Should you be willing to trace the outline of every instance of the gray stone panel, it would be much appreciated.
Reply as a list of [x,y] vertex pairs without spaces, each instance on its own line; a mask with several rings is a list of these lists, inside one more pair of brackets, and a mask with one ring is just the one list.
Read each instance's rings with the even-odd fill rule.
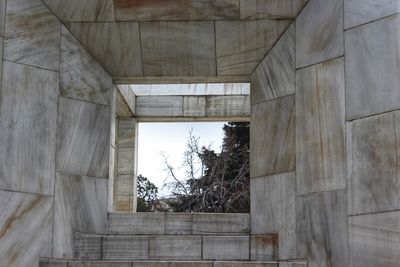
[[[68,263],[68,267],[132,267],[131,264],[130,262],[112,262],[106,261],[98,262],[92,261],[94,262],[70,262]],[[141,263],[144,264],[139,266],[142,267],[159,267],[157,266],[148,265],[145,263]],[[133,267],[140,267],[136,265],[135,265]]]
[[206,97],[190,96],[184,96],[183,99],[183,116],[188,117],[192,116],[197,117],[205,117],[206,115]]
[[251,104],[253,105],[268,100],[270,100],[295,93],[295,28],[293,23],[284,34],[268,53],[252,75],[250,80],[251,82]]
[[214,261],[213,267],[278,267],[278,263],[270,262],[254,262],[232,261],[228,261],[222,262],[216,261],[215,263]]
[[[398,30],[400,26],[400,15],[397,15],[346,31],[345,37],[346,47],[346,116],[348,120],[364,117],[393,110],[400,108],[400,54],[399,50],[400,42],[400,33]],[[382,40],[385,40],[384,45],[382,45]]]
[[7,3],[5,29],[4,54],[4,59],[16,62],[56,71],[59,71],[60,44],[60,37],[61,25],[58,20],[40,0],[9,0]]
[[141,35],[141,40],[143,55],[144,76],[216,76],[215,56],[214,23],[211,21],[186,21],[184,22],[146,22],[140,23]]
[[203,259],[208,260],[249,260],[250,255],[249,250],[250,245],[248,236],[203,236]]
[[52,195],[54,191],[56,136],[57,115],[58,73],[4,61],[3,78],[3,83],[0,93],[0,145],[2,152],[0,159],[0,188],[4,189],[48,195]]
[[144,260],[148,259],[149,253],[149,236],[104,236],[103,239],[103,260]]
[[310,0],[297,18],[296,21],[296,67],[298,68],[308,66],[344,55],[343,26],[343,0],[332,0],[328,1],[324,0]]
[[50,260],[48,261],[40,261],[39,266],[40,267],[67,267],[67,262],[65,261],[58,261],[54,260]]
[[250,174],[252,178],[278,173],[291,171],[295,169],[295,111],[295,96],[291,95],[274,100],[257,104],[252,106],[250,132],[250,145],[251,149],[250,158]]
[[308,267],[337,267],[348,266],[348,238],[346,190],[340,190],[338,191],[327,192],[320,194],[316,194],[303,197],[298,197],[296,206],[297,212],[297,240],[298,258],[308,259]]
[[53,246],[53,256],[57,258],[72,258],[74,251],[74,234],[77,232],[96,233],[101,234],[106,231],[107,221],[107,196],[108,180],[90,177],[86,177],[57,173],[55,192],[55,205]]
[[342,189],[346,187],[346,156],[345,133],[345,93],[344,70],[344,60],[341,58],[302,69],[297,71],[296,78],[296,160],[297,186],[297,194],[300,195],[311,193]]
[[400,112],[394,112],[353,121],[349,138],[349,158],[348,162],[349,170],[349,210],[350,214],[355,214],[388,211],[400,208],[400,173],[398,170],[398,157],[400,154],[400,147],[398,141],[400,137]]
[[250,259],[253,261],[269,261],[278,260],[278,234],[271,234],[267,235],[254,235],[250,236]]
[[149,234],[149,235],[156,234],[164,234],[165,226],[165,213],[137,213],[133,214],[115,213],[110,213],[109,216],[109,234],[128,234],[132,235]]
[[249,233],[250,229],[250,218],[249,214],[242,214],[238,213],[234,214],[228,214],[194,213],[193,216],[193,234],[224,234],[233,233],[231,234]]
[[129,108],[133,115],[135,115],[136,109],[136,97],[135,93],[132,88],[131,85],[118,85],[118,89],[121,94],[123,97],[128,107]]
[[251,228],[252,234],[267,234],[278,233],[279,259],[292,259],[297,258],[296,243],[296,206],[295,189],[296,177],[294,172],[270,176],[251,179]]
[[373,267],[377,266],[392,267],[398,266],[400,259],[400,212],[395,212],[381,213],[356,216],[351,216],[349,220],[350,259],[350,267]]
[[135,174],[135,157],[136,149],[137,127],[137,123],[135,118],[130,118],[118,117],[118,132],[117,144],[118,150],[118,163],[117,170],[118,174]]
[[290,23],[290,20],[258,20],[254,21],[216,21],[216,44],[217,62],[218,76],[225,76],[250,75],[265,55],[271,48]]
[[206,99],[206,116],[209,117],[215,116],[215,117],[238,116],[249,116],[250,112],[250,96],[207,96]]
[[395,14],[400,12],[400,1],[398,0],[344,0],[345,16],[345,28],[347,29],[353,27],[373,21],[388,16]]
[[66,1],[62,0],[42,0],[57,16],[61,21],[66,22],[79,22],[110,21],[114,20],[113,0],[70,0]]
[[3,37],[4,37],[5,25],[5,20],[6,4],[6,0],[0,0],[0,36]]
[[183,214],[177,213],[166,213],[166,219],[165,234],[170,235],[174,235],[191,234],[192,232],[192,227],[193,215],[191,214],[181,213]]
[[136,108],[136,117],[162,117],[169,116],[174,117],[179,116],[183,116],[183,96],[143,96],[137,97]]
[[108,23],[71,23],[66,25],[71,31],[82,43],[88,50],[104,67],[112,77],[130,77],[143,76],[139,28],[138,22],[112,22]]
[[252,0],[245,0],[240,2],[240,16],[242,20],[257,19],[294,19],[303,6],[307,3],[308,0]]
[[102,178],[108,176],[109,153],[110,115],[110,108],[104,106],[76,100],[67,99],[61,97],[59,101],[58,126],[57,139],[57,150],[56,165],[57,171],[68,173]]
[[50,257],[52,244],[51,242],[53,210],[53,198],[31,194],[0,191],[0,250],[1,266],[14,267],[28,267],[37,266],[39,261],[39,257]]
[[126,21],[148,21],[195,20],[217,20],[221,19],[226,20],[239,19],[239,0],[190,0],[186,1],[174,0],[169,0],[160,2],[156,0],[135,1],[115,0],[115,11],[117,20]]
[[153,236],[155,237],[150,236],[149,253],[149,259],[170,260],[201,260],[202,254],[202,245],[201,236]]
[[85,260],[100,260],[102,256],[102,236],[100,235],[87,234],[75,233],[74,244],[74,259]]
[[112,79],[99,63],[95,60],[70,32],[63,26],[62,28],[61,49],[60,83],[60,95],[65,97],[106,105],[110,105],[112,83]]

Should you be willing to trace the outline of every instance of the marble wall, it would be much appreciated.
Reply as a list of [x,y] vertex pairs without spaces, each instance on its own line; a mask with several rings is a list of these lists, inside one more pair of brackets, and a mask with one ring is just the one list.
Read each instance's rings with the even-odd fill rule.
[[[252,90],[251,95],[252,114],[251,149],[251,206],[252,230],[253,234],[278,233],[280,259],[308,259],[308,266],[317,267],[368,266],[398,266],[400,192],[398,164],[399,150],[400,57],[399,42],[399,1],[337,0],[328,1],[310,0],[296,19],[294,23],[278,41],[251,75]],[[292,131],[282,110],[291,110],[294,105],[292,117],[295,125]],[[292,95],[293,101],[286,101]],[[287,135],[293,135],[294,141]]]

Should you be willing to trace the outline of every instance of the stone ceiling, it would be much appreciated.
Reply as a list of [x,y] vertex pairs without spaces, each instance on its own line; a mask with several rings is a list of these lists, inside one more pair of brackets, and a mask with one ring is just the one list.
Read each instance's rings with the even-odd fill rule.
[[216,82],[233,82],[248,81],[250,75],[308,0],[163,0],[42,0],[106,69],[117,82],[124,83],[159,79],[163,81],[178,79],[182,82],[194,80]]

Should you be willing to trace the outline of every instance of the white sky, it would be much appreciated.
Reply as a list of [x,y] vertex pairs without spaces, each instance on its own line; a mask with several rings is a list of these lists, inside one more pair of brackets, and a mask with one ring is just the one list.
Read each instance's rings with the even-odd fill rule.
[[174,166],[177,176],[184,178],[184,171],[181,167],[183,159],[183,154],[186,148],[186,144],[189,134],[189,132],[192,128],[194,136],[200,137],[199,146],[209,146],[217,152],[220,152],[223,136],[223,125],[227,122],[190,122],[186,123],[139,123],[138,150],[138,173],[146,177],[159,188],[159,196],[164,196],[169,194],[168,189],[161,190],[167,175],[163,159],[160,154],[163,152],[169,157],[169,162]]

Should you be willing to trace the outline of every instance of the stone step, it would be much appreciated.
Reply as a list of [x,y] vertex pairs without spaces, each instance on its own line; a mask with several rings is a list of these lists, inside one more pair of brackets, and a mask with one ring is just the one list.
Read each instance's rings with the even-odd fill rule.
[[277,240],[277,235],[236,235],[232,236],[220,235],[116,235],[94,235],[77,233],[75,236],[75,259],[84,260],[250,260],[254,261],[263,260],[276,260],[278,255]]
[[70,261],[50,260],[40,261],[40,267],[109,267],[307,267],[307,263],[299,261],[285,262],[273,262],[263,261],[255,262],[233,261]]
[[161,234],[174,235],[212,235],[216,234],[221,235],[237,235],[250,233],[250,218],[249,214],[236,214],[199,213],[109,213],[109,223],[108,234],[147,235],[157,235]]

